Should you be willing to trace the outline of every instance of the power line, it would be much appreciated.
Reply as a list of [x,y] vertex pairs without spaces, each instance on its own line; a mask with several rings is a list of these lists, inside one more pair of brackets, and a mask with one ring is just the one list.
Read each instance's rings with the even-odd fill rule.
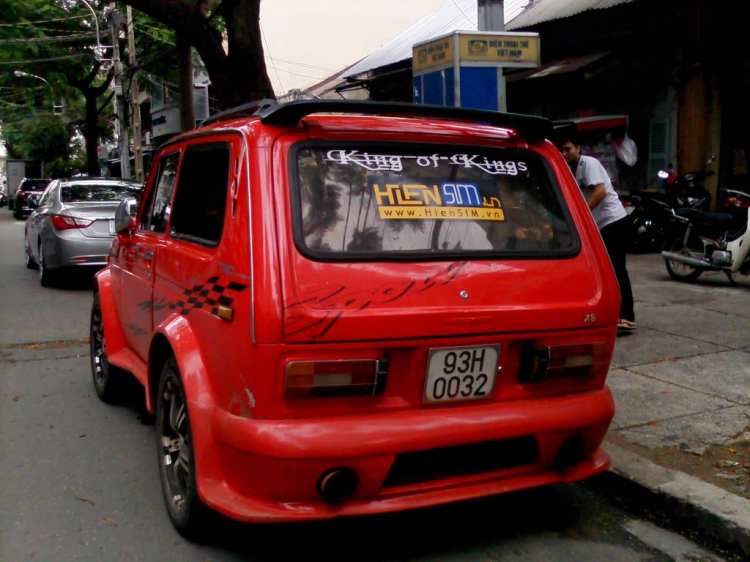
[[[142,29],[141,28],[140,32],[158,41],[171,45],[176,46],[176,45],[173,41],[169,41],[158,36]],[[140,25],[137,26],[140,27]]]
[[[133,22],[134,27],[143,28],[144,28],[160,32],[162,32],[167,31],[153,26],[151,26],[146,24]],[[154,37],[156,37],[155,35],[149,34],[150,35]],[[144,31],[143,31],[145,33],[149,33]]]
[[452,1],[455,6],[461,13],[469,23],[473,25],[474,23],[466,14],[457,3],[455,0],[452,0]]
[[334,72],[336,69],[304,63],[289,60],[285,59],[277,58],[266,56],[267,59],[272,60],[276,62],[281,62],[309,68],[318,70]]
[[57,22],[68,21],[72,19],[87,19],[89,16],[72,16],[64,18],[41,20],[29,22],[24,22],[8,23],[0,24],[0,27],[14,27],[27,25],[44,24],[53,22]]
[[325,77],[318,76],[314,76],[296,73],[282,69],[278,69],[276,70],[282,72],[296,76],[315,79],[320,79]]
[[48,62],[58,60],[80,58],[82,57],[93,56],[89,53],[80,53],[82,54],[68,55],[55,57],[51,57],[36,59],[27,59],[11,61],[0,61],[0,65],[7,65],[22,64],[33,63]]
[[34,43],[44,43],[61,42],[76,41],[96,36],[96,32],[83,32],[85,33],[74,34],[66,36],[55,36],[49,37],[27,38],[0,39],[0,44],[11,44]]
[[276,69],[275,65],[271,56],[270,48],[265,35],[262,25],[259,24],[260,29],[262,34],[263,42],[265,42],[266,47],[266,51],[267,51],[272,64],[272,68],[275,70],[278,81],[282,92],[285,90],[278,74],[278,70]]

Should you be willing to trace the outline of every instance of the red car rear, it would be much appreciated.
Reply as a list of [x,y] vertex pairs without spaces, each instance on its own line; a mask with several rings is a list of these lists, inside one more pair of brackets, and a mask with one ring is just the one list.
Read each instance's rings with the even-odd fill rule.
[[207,506],[242,521],[291,521],[391,511],[432,505],[558,482],[581,480],[607,469],[610,460],[600,447],[615,410],[606,381],[619,311],[618,286],[596,226],[563,159],[547,139],[550,123],[543,119],[479,111],[396,104],[317,101],[266,106],[243,118],[242,111],[216,116],[210,125],[175,139],[159,151],[135,220],[121,212],[108,267],[98,274],[92,320],[92,363],[95,387],[105,401],[115,398],[121,370],[131,371],[146,388],[147,408],[156,414],[159,459],[166,503],[173,523],[186,536],[195,531]]

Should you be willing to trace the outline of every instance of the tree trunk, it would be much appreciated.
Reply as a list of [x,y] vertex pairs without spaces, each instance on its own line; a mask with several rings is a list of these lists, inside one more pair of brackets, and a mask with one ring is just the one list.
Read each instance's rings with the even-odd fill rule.
[[222,35],[205,16],[206,3],[183,0],[122,0],[127,4],[151,16],[179,33],[184,32],[200,56],[207,69],[215,94],[224,109],[261,99],[275,97],[267,72],[263,52],[259,18],[260,12],[260,0],[223,0],[220,8],[226,24],[228,39],[228,53],[224,51]]
[[219,97],[224,107],[232,107],[256,100],[275,97],[265,63],[260,26],[260,0],[224,0],[221,8],[225,21],[234,23],[227,26],[229,50],[223,72],[216,78],[221,81]]

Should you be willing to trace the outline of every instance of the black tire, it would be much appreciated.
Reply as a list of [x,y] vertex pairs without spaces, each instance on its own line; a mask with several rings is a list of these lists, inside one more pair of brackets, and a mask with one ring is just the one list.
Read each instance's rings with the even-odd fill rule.
[[[633,214],[639,213],[631,219],[631,240],[630,251],[637,253],[647,253],[654,252],[661,249],[664,244],[664,236],[654,225],[658,219],[651,213],[639,212],[638,208]],[[643,227],[643,231],[638,231]]]
[[13,217],[17,220],[22,220],[23,218],[23,213],[18,210],[14,210],[13,215]]
[[32,258],[28,244],[28,240],[25,235],[24,246],[24,256],[25,264],[28,269],[35,269],[37,266],[36,262]]
[[106,352],[106,343],[99,294],[95,293],[91,312],[90,331],[90,358],[94,388],[99,398],[106,403],[114,403],[121,397],[124,379],[126,372],[119,368],[109,364]]
[[[695,280],[703,273],[702,269],[692,267],[686,264],[670,260],[665,261],[667,270],[672,279],[679,281],[691,281]],[[687,254],[684,247],[684,237],[680,236],[675,238],[665,246],[665,250],[674,253],[683,254]]]
[[159,384],[156,405],[156,427],[157,449],[163,494],[169,517],[176,530],[187,539],[194,540],[201,537],[211,512],[200,500],[197,489],[191,426],[187,402],[177,363],[174,357],[170,357],[163,366]]
[[39,273],[39,280],[42,287],[50,287],[54,286],[58,279],[58,274],[50,270],[46,267],[43,246],[40,241],[39,246],[39,256],[37,264]]

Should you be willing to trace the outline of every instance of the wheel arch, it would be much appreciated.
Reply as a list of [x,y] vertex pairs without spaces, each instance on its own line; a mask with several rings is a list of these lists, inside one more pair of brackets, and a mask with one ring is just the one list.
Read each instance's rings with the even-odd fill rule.
[[155,407],[160,375],[164,364],[171,355],[175,357],[183,384],[188,402],[212,406],[215,402],[197,337],[192,327],[186,318],[182,316],[174,315],[156,328],[149,351],[149,385],[147,399],[150,410]]

